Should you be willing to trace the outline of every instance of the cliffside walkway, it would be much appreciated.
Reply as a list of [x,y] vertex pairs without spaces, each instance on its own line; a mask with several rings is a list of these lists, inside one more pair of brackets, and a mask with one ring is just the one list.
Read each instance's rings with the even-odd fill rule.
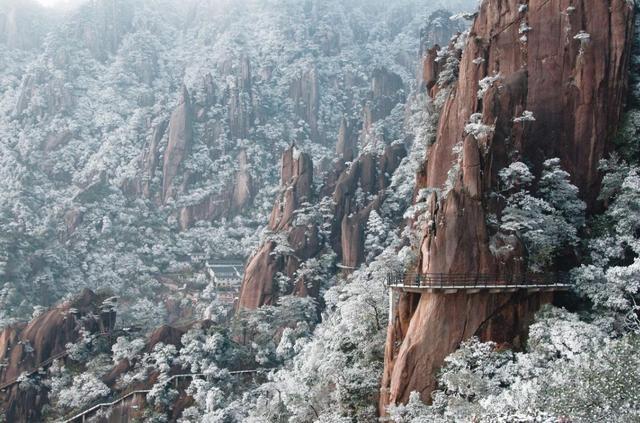
[[532,292],[541,291],[565,291],[571,289],[572,285],[569,275],[565,273],[531,273],[516,275],[480,274],[428,273],[424,274],[399,272],[387,274],[387,286],[392,289],[396,289],[406,292],[452,294],[462,291],[471,294],[489,291],[491,293],[514,292],[523,288]]
[[[31,376],[37,373],[43,369],[51,365],[55,360],[65,358],[69,354],[67,350],[61,352],[54,355],[43,361],[38,363],[30,369],[21,373],[21,374],[14,378],[0,385],[0,392],[2,392],[16,384],[19,383],[21,377],[26,376]],[[94,334],[98,337],[108,337],[113,336],[124,330],[121,328],[115,328],[110,331],[104,331]]]
[[[151,389],[146,389],[142,390],[135,390],[127,393],[110,402],[103,402],[95,404],[84,410],[83,411],[61,421],[63,423],[81,422],[83,423],[95,413],[97,413],[103,409],[106,409],[117,406],[129,400],[135,400],[136,398],[146,399],[147,394],[151,393]],[[199,378],[197,377],[206,378],[207,375],[200,373],[187,373],[185,374],[181,374],[173,375],[163,382],[164,386],[174,383],[177,387],[181,380]],[[261,368],[259,369],[255,369],[236,371],[230,371],[229,374],[233,375],[252,374],[272,370],[271,368]]]
[[[31,376],[43,370],[52,364],[56,360],[66,358],[69,353],[66,349],[38,363],[31,368],[23,372],[15,378],[7,381],[0,385],[0,394],[4,393],[7,389],[20,382],[21,377],[26,376]],[[106,338],[115,337],[119,334],[135,332],[140,330],[140,328],[134,325],[130,326],[121,326],[115,327],[110,330],[107,330],[95,333],[95,336],[101,338]]]

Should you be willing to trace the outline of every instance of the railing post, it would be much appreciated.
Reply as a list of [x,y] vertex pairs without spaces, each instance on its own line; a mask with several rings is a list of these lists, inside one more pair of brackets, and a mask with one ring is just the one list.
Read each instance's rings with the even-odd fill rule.
[[394,312],[393,308],[394,304],[394,294],[392,289],[389,289],[389,313],[388,322],[389,326],[393,326],[393,318]]

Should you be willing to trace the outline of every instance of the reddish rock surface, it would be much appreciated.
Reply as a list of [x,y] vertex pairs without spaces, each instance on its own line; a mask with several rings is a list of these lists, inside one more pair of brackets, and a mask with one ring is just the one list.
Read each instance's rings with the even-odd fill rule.
[[[487,198],[497,187],[497,173],[514,159],[530,163],[538,174],[544,159],[559,157],[589,206],[593,208],[599,189],[598,162],[604,155],[619,122],[626,90],[634,7],[624,0],[585,3],[566,0],[529,0],[525,9],[515,0],[485,0],[471,30],[460,65],[460,77],[443,108],[436,143],[430,147],[424,169],[418,179],[422,188],[443,188],[453,163],[459,160],[453,148],[459,143],[463,150],[459,173],[453,180],[453,188],[445,197],[431,196],[428,206],[432,221],[420,248],[419,271],[444,273],[493,273],[522,271],[521,251],[517,245],[511,257],[494,258],[489,248],[491,233],[485,222],[487,214],[499,211]],[[418,391],[427,402],[435,385],[435,376],[445,357],[457,348],[461,341],[473,335],[518,347],[534,312],[552,297],[545,294],[458,294],[453,295],[413,294],[401,295],[388,331],[384,373],[381,390],[380,413],[389,404],[406,402],[411,391]],[[487,135],[475,137],[464,132],[473,113],[481,113],[483,123],[494,128]],[[487,76],[498,76],[492,86],[479,98],[479,81]],[[532,111],[536,121],[514,122],[525,111]],[[582,30],[590,37],[582,41],[573,37]]]
[[[101,313],[100,308],[103,299],[88,290],[84,290],[76,299],[45,312],[25,325],[10,326],[0,332],[0,363],[6,362],[6,366],[0,366],[0,385],[13,381],[24,372],[30,371],[38,365],[48,359],[66,351],[66,344],[76,342],[80,336],[80,329],[84,328],[92,333],[106,332],[115,320],[115,313]],[[41,417],[40,412],[48,400],[46,390],[27,389],[23,390],[16,383],[0,394],[0,406],[4,411],[7,422],[23,422],[40,421]]]
[[[320,254],[324,249],[325,243],[329,243],[337,254],[342,266],[347,269],[356,267],[363,262],[365,256],[364,245],[364,233],[369,214],[381,206],[384,196],[384,191],[389,185],[389,179],[407,153],[403,145],[387,146],[382,155],[362,154],[348,166],[339,160],[320,191],[320,195],[332,197],[334,204],[332,226],[328,241],[321,236],[319,228],[313,225],[299,226],[294,225],[295,214],[305,202],[312,202],[318,196],[312,191],[313,181],[313,164],[309,156],[298,151],[293,147],[284,153],[282,161],[281,194],[276,200],[270,219],[268,229],[276,233],[283,232],[294,254],[283,256],[274,255],[278,242],[267,240],[250,259],[246,268],[238,305],[239,309],[254,309],[264,305],[274,304],[280,292],[275,280],[278,272],[294,280],[292,291],[283,294],[318,297],[319,287],[301,279],[295,280],[295,273],[303,262]],[[344,159],[350,156],[347,123],[344,123]],[[356,198],[358,191],[366,195],[373,195],[373,199],[359,205]]]
[[[268,229],[274,233],[281,233],[292,250],[294,254],[282,255],[275,253],[279,242],[272,240],[265,241],[250,259],[246,267],[238,304],[238,309],[254,309],[264,305],[274,304],[280,291],[275,279],[279,272],[293,279],[301,262],[318,254],[322,247],[317,227],[311,226],[295,226],[294,221],[295,213],[304,203],[313,200],[313,164],[310,156],[299,151],[294,145],[283,153],[281,167],[281,192],[275,202],[269,221]],[[301,281],[295,281],[294,293],[307,296],[308,292]]]

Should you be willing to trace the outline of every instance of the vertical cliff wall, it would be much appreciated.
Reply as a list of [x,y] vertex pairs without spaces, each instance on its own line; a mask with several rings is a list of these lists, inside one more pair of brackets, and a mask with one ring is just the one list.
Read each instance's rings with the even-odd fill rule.
[[[633,6],[625,0],[594,1],[550,0],[485,0],[469,34],[460,64],[459,79],[443,108],[435,144],[430,147],[422,174],[418,178],[420,188],[434,189],[427,205],[430,223],[420,247],[418,270],[425,272],[450,273],[494,273],[522,271],[522,250],[516,245],[510,257],[495,258],[490,249],[491,229],[486,223],[488,214],[499,213],[500,207],[490,194],[497,191],[498,172],[515,160],[530,164],[538,175],[544,159],[559,157],[586,202],[593,208],[599,189],[598,162],[606,152],[619,120],[625,95],[632,32]],[[445,357],[457,348],[463,339],[476,335],[482,339],[509,343],[517,347],[532,315],[541,304],[552,299],[548,294],[519,294],[405,294],[400,296],[388,332],[380,405],[383,414],[388,404],[406,402],[411,391],[418,391],[426,402],[435,386],[435,376]],[[468,131],[470,121],[484,125],[485,131]],[[532,111],[533,119],[517,119]]]
[[[350,165],[346,164],[347,158],[353,156],[354,140],[341,139],[338,144],[338,150],[344,150],[342,160],[337,160],[318,193],[313,192],[313,164],[311,158],[294,147],[284,152],[282,160],[280,193],[274,204],[268,227],[274,235],[265,240],[248,262],[243,280],[238,306],[242,309],[254,309],[264,305],[273,305],[278,295],[291,294],[318,297],[320,286],[296,278],[296,273],[302,263],[318,256],[328,248],[332,248],[344,269],[355,268],[364,261],[365,227],[371,211],[379,208],[383,201],[386,189],[389,185],[391,175],[395,172],[406,152],[403,145],[387,146],[380,156],[370,153],[359,155]],[[318,207],[318,197],[332,198],[330,230],[328,235],[323,236],[317,224],[295,224],[296,214],[308,203]],[[292,292],[281,292],[276,280],[279,273],[294,281]],[[276,253],[279,246],[287,245],[293,252],[284,256]],[[354,133],[348,136],[350,129],[344,129],[344,137],[355,137]]]
[[[280,291],[276,279],[278,272],[292,279],[301,262],[318,254],[322,247],[318,229],[315,225],[295,225],[295,214],[303,204],[313,199],[313,163],[310,156],[299,151],[294,145],[283,153],[281,167],[281,191],[274,205],[267,229],[275,234],[280,233],[282,237],[275,236],[266,240],[249,260],[245,272],[241,289],[238,307],[245,309],[254,309],[264,305],[274,304],[278,295],[287,294]],[[308,289],[315,293],[317,287],[308,287],[301,279],[295,283],[294,293],[306,295]],[[279,254],[276,249],[280,247],[291,248],[293,254]]]

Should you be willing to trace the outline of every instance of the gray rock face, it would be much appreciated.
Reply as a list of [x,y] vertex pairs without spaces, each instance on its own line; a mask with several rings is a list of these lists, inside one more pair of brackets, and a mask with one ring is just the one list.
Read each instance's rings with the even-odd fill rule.
[[448,44],[452,36],[457,33],[465,30],[466,26],[464,22],[460,20],[451,20],[452,13],[445,9],[441,9],[432,13],[427,19],[426,26],[421,30],[420,39],[420,54],[425,55],[426,51],[434,46],[444,46]]
[[345,162],[352,161],[356,155],[358,136],[358,132],[356,124],[354,122],[350,121],[343,117],[339,131],[338,140],[336,147],[336,155]]
[[14,109],[14,116],[18,116],[28,107],[34,87],[34,80],[33,75],[26,75],[23,79],[21,84],[19,97]]
[[13,113],[14,117],[19,117],[30,106],[32,98],[36,94],[40,94],[44,101],[34,107],[34,112],[41,115],[47,115],[52,116],[58,114],[63,114],[73,109],[75,105],[75,99],[73,93],[64,80],[53,77],[46,79],[41,75],[37,76],[30,74],[24,76],[21,84],[20,91]]
[[151,182],[155,175],[158,166],[159,158],[159,152],[158,150],[161,142],[166,132],[169,121],[167,120],[163,120],[154,128],[152,137],[147,147],[144,152],[144,155],[142,159],[143,173],[141,192],[145,198],[151,198],[152,194],[151,189]]
[[222,66],[222,73],[231,75],[235,73],[236,85],[229,94],[228,103],[228,117],[230,134],[232,139],[244,139],[248,138],[250,129],[254,118],[253,109],[252,78],[251,63],[247,57],[242,57],[240,61],[239,67],[234,70],[231,59]]
[[254,192],[253,191],[253,182],[251,174],[249,170],[249,166],[247,154],[245,149],[238,154],[238,164],[239,168],[236,174],[232,195],[232,210],[239,212],[249,205],[253,199]]
[[188,152],[193,141],[192,112],[190,97],[187,88],[183,86],[183,93],[178,106],[173,112],[169,124],[169,135],[168,144],[164,154],[163,175],[163,185],[162,198],[164,202],[174,195],[173,181],[177,174],[181,163],[185,156]]
[[238,155],[237,159],[238,167],[233,184],[226,190],[218,194],[208,196],[205,200],[198,204],[182,208],[180,211],[179,218],[180,227],[184,230],[192,226],[196,221],[209,221],[225,217],[230,218],[239,214],[245,210],[252,204],[255,194],[253,178],[250,171],[250,167],[248,157],[244,149]]
[[321,136],[319,130],[318,113],[320,106],[320,87],[316,68],[312,67],[301,73],[299,77],[293,82],[290,88],[290,98],[293,100],[295,113],[309,125],[311,132],[311,140],[319,140]]

